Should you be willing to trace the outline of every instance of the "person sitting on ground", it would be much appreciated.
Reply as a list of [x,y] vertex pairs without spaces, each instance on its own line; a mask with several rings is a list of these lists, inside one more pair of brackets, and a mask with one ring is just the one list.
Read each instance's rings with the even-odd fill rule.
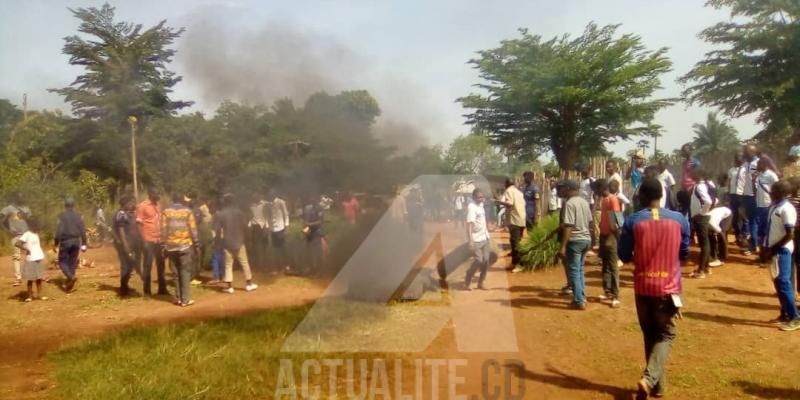
[[788,181],[782,180],[773,185],[771,190],[772,206],[769,211],[769,219],[766,254],[770,259],[775,258],[774,262],[777,266],[777,271],[773,272],[774,283],[781,309],[777,322],[784,324],[779,328],[784,331],[792,331],[800,329],[800,319],[796,305],[796,298],[792,283],[792,274],[793,264],[792,255],[795,250],[793,241],[794,235],[794,229],[797,223],[797,214],[795,208],[788,202],[788,198],[792,191],[792,186]]
[[[27,223],[28,229],[20,236],[15,244],[23,253],[25,257],[25,262],[21,268],[21,278],[27,282],[27,294],[24,302],[30,302],[34,299],[45,300],[49,298],[42,295],[42,282],[44,274],[44,261],[45,257],[41,245],[40,239],[38,234],[39,230],[39,224],[34,218],[28,218]],[[36,296],[33,295],[33,285],[35,281],[36,287]]]
[[675,324],[675,318],[682,304],[680,297],[682,291],[681,274],[681,263],[688,257],[690,232],[688,222],[680,213],[660,208],[663,185],[656,179],[644,178],[639,190],[641,201],[647,207],[627,218],[623,226],[619,242],[619,255],[622,262],[634,262],[634,292],[638,320],[644,338],[646,367],[638,384],[637,399],[645,399],[651,394],[657,397],[663,396],[666,388],[666,378],[665,365],[677,332]]

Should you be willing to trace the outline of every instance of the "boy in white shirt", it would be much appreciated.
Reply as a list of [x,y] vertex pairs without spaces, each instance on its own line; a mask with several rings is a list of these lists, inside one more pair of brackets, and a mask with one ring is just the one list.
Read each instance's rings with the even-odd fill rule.
[[777,258],[778,272],[774,279],[775,287],[781,307],[781,311],[778,321],[786,323],[780,329],[786,331],[800,330],[800,320],[796,304],[796,299],[792,283],[793,256],[794,246],[793,240],[794,230],[797,220],[797,214],[795,208],[788,202],[788,197],[792,190],[791,184],[787,181],[779,181],[772,186],[771,196],[773,204],[769,211],[769,221],[767,239],[767,255],[771,258]]
[[[31,302],[34,298],[44,300],[49,299],[42,296],[42,281],[44,273],[44,267],[43,262],[45,258],[41,245],[38,233],[38,223],[32,219],[27,219],[28,230],[21,235],[14,244],[17,248],[21,249],[25,259],[21,269],[21,278],[27,281],[27,296],[24,301]],[[37,297],[33,297],[33,291],[32,287],[34,282],[36,283]]]
[[718,267],[723,265],[727,258],[727,233],[730,227],[732,219],[732,211],[727,207],[720,206],[709,211],[709,226],[712,230],[709,232],[710,252],[711,261],[709,263],[709,267]]
[[690,213],[693,230],[697,235],[700,252],[697,269],[689,276],[698,279],[705,279],[710,273],[709,267],[710,261],[710,242],[709,240],[710,232],[709,220],[710,222],[709,212],[714,204],[711,187],[707,179],[707,175],[702,168],[696,168],[691,172],[696,183],[692,192],[690,202]]
[[478,285],[478,289],[482,290],[486,290],[484,284],[489,265],[490,250],[489,237],[484,204],[485,197],[481,190],[477,188],[473,190],[472,199],[474,200],[468,204],[466,219],[469,246],[474,258],[472,264],[466,273],[464,290],[469,290],[473,278],[476,271],[480,270]]
[[754,180],[756,192],[756,220],[758,228],[757,230],[758,234],[757,244],[761,249],[762,257],[761,262],[765,263],[767,259],[763,257],[769,216],[769,210],[772,203],[770,195],[772,185],[779,180],[777,174],[770,169],[765,159],[761,158],[757,163],[758,174]]

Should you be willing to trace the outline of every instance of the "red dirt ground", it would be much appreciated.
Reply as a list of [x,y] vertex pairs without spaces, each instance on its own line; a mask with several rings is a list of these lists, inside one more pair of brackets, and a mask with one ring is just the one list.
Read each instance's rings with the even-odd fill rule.
[[[601,291],[599,262],[591,258],[587,267],[587,293],[591,301],[587,311],[568,310],[569,299],[557,294],[565,279],[563,270],[556,268],[542,272],[508,275],[511,301],[501,306],[511,308],[514,315],[519,352],[502,354],[459,353],[456,347],[453,323],[449,325],[426,351],[411,358],[465,359],[469,364],[459,372],[467,379],[457,392],[464,394],[479,394],[483,388],[480,365],[486,360],[521,360],[525,367],[520,375],[526,387],[525,399],[630,399],[644,363],[642,341],[634,309],[630,267],[626,266],[622,275],[622,308],[613,309],[594,300]],[[734,255],[726,266],[713,270],[713,276],[704,280],[684,279],[684,318],[679,324],[679,334],[668,364],[668,399],[800,399],[800,332],[782,332],[766,322],[778,315],[778,307],[767,271],[759,268],[740,256]],[[0,327],[0,398],[46,398],[52,385],[44,356],[47,352],[83,337],[101,335],[128,326],[166,323],[179,320],[210,318],[313,301],[322,291],[324,283],[295,278],[283,278],[264,284],[257,292],[227,295],[208,289],[197,289],[195,306],[183,309],[174,306],[165,299],[144,299],[118,300],[113,290],[118,285],[113,251],[103,249],[88,252],[88,257],[95,261],[96,268],[79,269],[79,291],[67,296],[53,285],[47,285],[47,294],[52,300],[24,304],[18,300],[19,288],[11,288],[7,279],[0,288],[0,301],[5,302]],[[493,284],[503,272],[508,259],[503,257],[494,265],[488,282],[491,289],[506,290]],[[473,291],[454,295],[474,297],[476,318],[480,318],[482,298],[491,294]],[[3,271],[10,270],[8,257],[0,259]],[[50,277],[60,277],[59,271],[49,270]],[[464,272],[458,271],[453,276],[456,281]],[[691,263],[683,272],[692,270]]]

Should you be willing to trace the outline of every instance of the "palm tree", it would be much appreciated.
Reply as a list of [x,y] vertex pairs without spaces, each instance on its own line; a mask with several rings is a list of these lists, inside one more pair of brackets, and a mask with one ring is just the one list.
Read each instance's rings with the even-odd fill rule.
[[710,173],[712,177],[727,170],[733,155],[740,149],[741,145],[736,129],[719,119],[717,113],[713,112],[709,112],[705,124],[696,123],[692,125],[695,135],[693,142],[696,155],[703,161],[706,171]]
[[693,126],[695,135],[693,143],[697,154],[701,156],[706,155],[711,155],[723,152],[737,151],[741,144],[736,130],[725,122],[718,119],[717,113],[709,112],[705,126],[696,122]]

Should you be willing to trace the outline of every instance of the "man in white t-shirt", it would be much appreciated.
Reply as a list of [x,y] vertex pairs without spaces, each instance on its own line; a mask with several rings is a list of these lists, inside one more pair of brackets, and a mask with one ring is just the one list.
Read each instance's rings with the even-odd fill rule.
[[667,205],[665,206],[670,209],[675,209],[672,199],[672,195],[674,192],[674,188],[677,182],[674,177],[671,173],[668,168],[668,161],[665,159],[660,159],[658,163],[657,170],[658,174],[657,178],[661,183],[665,190],[665,199],[661,202]]
[[[757,208],[756,220],[758,226],[757,233],[758,231],[757,245],[763,248],[765,245],[766,234],[769,215],[769,210],[772,203],[770,193],[772,187],[779,179],[776,173],[768,167],[766,160],[762,158],[757,163],[758,174],[755,179],[756,204]],[[762,259],[763,263],[767,259]]]
[[489,237],[484,204],[485,197],[481,190],[477,188],[473,190],[472,200],[467,207],[466,220],[468,235],[468,242],[474,258],[472,263],[466,274],[464,289],[469,290],[473,278],[476,271],[480,270],[478,282],[478,289],[482,290],[486,290],[484,284],[489,265],[490,251]]
[[709,263],[709,267],[718,267],[723,265],[727,258],[727,233],[730,227],[732,216],[732,212],[728,207],[720,206],[710,210],[708,214],[710,231],[709,230],[710,253],[711,260]]
[[693,230],[696,233],[700,250],[697,269],[690,276],[697,279],[705,279],[710,273],[710,253],[711,255],[709,236],[710,238],[709,213],[714,205],[714,200],[711,195],[711,187],[706,172],[701,168],[696,168],[692,170],[692,177],[696,183],[691,193],[690,204],[690,213]]
[[786,331],[792,331],[800,329],[800,321],[796,304],[796,299],[792,281],[793,257],[794,245],[793,240],[794,230],[797,220],[797,214],[795,209],[788,200],[788,196],[793,192],[792,185],[787,181],[780,181],[772,186],[771,197],[773,204],[769,211],[769,219],[766,255],[770,258],[776,258],[777,264],[777,274],[773,273],[775,288],[777,292],[781,308],[779,321],[786,323],[779,329]]
[[741,198],[743,191],[743,183],[740,188],[740,170],[742,166],[742,159],[741,154],[735,154],[733,160],[733,166],[727,171],[728,189],[728,205],[732,212],[732,224],[737,244],[744,243],[749,228],[746,218],[741,218],[740,211],[743,204]]
[[[757,206],[755,194],[754,177],[757,173],[757,164],[759,159],[756,154],[758,149],[753,145],[745,145],[743,151],[743,162],[738,171],[735,182],[736,189],[736,193],[740,195],[741,206],[745,209],[748,226],[751,239],[748,247],[743,254],[749,256],[756,250],[758,234],[757,215]],[[731,186],[735,186],[732,182]]]

